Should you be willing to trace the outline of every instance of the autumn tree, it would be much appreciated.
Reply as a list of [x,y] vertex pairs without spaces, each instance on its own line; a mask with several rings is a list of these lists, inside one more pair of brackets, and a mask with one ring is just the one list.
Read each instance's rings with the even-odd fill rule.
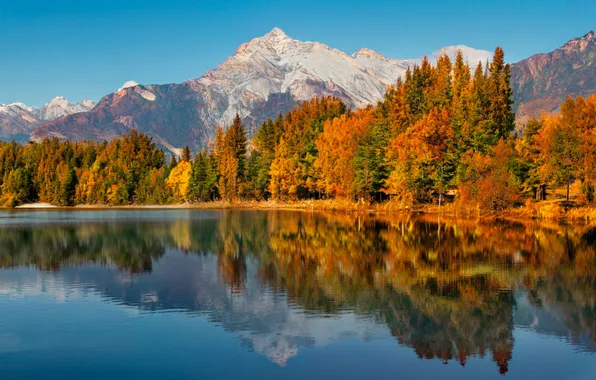
[[394,168],[388,179],[388,191],[409,203],[429,201],[433,190],[437,192],[440,201],[449,180],[448,176],[451,171],[447,170],[449,150],[454,133],[449,122],[449,114],[447,110],[440,110],[435,108],[426,115],[404,133],[399,135],[392,143],[389,159],[393,160]]
[[461,180],[459,187],[459,202],[461,207],[470,209],[476,207],[483,213],[500,211],[513,206],[521,200],[520,184],[514,173],[514,168],[518,163],[518,156],[510,139],[502,139],[497,145],[493,151],[488,154],[469,151],[462,159],[465,163],[467,169]]
[[316,168],[320,170],[318,177],[318,188],[322,189],[327,195],[336,196],[353,197],[355,189],[354,182],[354,157],[358,148],[359,141],[368,130],[372,119],[372,109],[366,109],[357,112],[350,116],[344,115],[325,122],[323,131],[315,142],[318,154],[314,164]]
[[539,132],[537,138],[540,149],[540,160],[541,164],[540,171],[543,182],[552,182],[556,184],[564,184],[566,187],[566,201],[569,202],[569,191],[570,185],[578,174],[582,157],[581,146],[581,137],[574,125],[561,122],[560,116],[550,116],[543,114],[541,121],[542,127]]
[[192,169],[192,165],[189,161],[182,159],[170,172],[168,177],[166,181],[167,186],[168,186],[172,189],[175,201],[180,202],[185,202],[189,201],[189,196],[188,192]]
[[271,166],[269,190],[273,198],[284,198],[297,199],[301,197],[313,197],[318,194],[316,169],[314,163],[318,155],[316,140],[318,136],[322,131],[325,122],[347,112],[345,104],[340,99],[329,97],[321,97],[304,102],[287,114],[284,119],[283,128]]

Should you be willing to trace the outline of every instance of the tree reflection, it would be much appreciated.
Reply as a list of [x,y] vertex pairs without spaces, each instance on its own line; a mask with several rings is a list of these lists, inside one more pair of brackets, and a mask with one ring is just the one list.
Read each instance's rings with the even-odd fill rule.
[[[31,265],[44,270],[53,270],[92,263],[115,266],[132,274],[150,272],[168,250],[176,249],[194,256],[215,257],[219,282],[233,294],[248,294],[252,277],[275,294],[285,294],[291,303],[313,314],[336,314],[346,310],[369,317],[386,326],[401,345],[411,347],[421,359],[457,360],[463,367],[471,357],[491,356],[502,374],[507,372],[514,345],[513,332],[515,324],[531,327],[537,331],[572,338],[572,343],[584,344],[588,350],[596,346],[596,266],[594,227],[547,225],[495,222],[488,224],[460,221],[437,221],[423,218],[294,212],[220,211],[214,219],[186,219],[158,222],[92,223],[26,226],[0,228],[0,264],[4,267]],[[184,290],[183,282],[173,291],[162,291],[157,283],[150,299],[158,299],[163,306],[210,309],[215,319],[225,321],[225,312],[246,314],[225,327],[231,330],[259,329],[250,320],[260,317],[249,301],[238,309],[215,308],[223,295],[205,285],[199,290]],[[563,328],[553,325],[545,315],[556,315]],[[124,300],[142,306],[143,291],[138,290],[138,300]],[[519,299],[527,299],[530,308],[518,304]],[[277,352],[272,357],[287,357]]]

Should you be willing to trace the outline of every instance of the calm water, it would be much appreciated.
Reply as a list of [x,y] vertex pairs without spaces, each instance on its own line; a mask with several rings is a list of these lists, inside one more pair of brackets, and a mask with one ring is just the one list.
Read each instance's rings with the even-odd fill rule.
[[0,212],[0,379],[214,379],[229,378],[286,379],[353,378],[488,379],[505,377],[513,379],[549,378],[596,379],[596,229],[585,226],[568,227],[497,223],[488,225],[430,220],[295,212],[170,210],[166,211],[104,211]]

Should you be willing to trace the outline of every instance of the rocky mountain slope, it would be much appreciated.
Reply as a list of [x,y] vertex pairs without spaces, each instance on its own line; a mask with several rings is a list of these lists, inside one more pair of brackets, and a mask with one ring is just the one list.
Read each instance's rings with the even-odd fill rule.
[[[110,139],[133,128],[149,134],[160,144],[174,152],[186,145],[194,149],[204,146],[214,136],[217,126],[229,124],[237,112],[251,126],[256,126],[265,119],[286,111],[301,101],[324,95],[339,97],[351,107],[361,107],[381,99],[388,85],[395,83],[408,67],[419,61],[390,59],[372,50],[364,48],[351,55],[317,42],[303,42],[292,39],[276,27],[270,33],[241,45],[236,52],[218,67],[199,78],[178,84],[142,86],[130,81],[118,91],[103,98],[94,110],[85,114],[78,114],[58,119],[37,128],[32,133],[33,139],[56,136],[60,138],[77,139]],[[447,53],[453,55],[458,47],[472,60],[485,61],[491,56],[490,52],[460,46],[444,48]]]
[[[39,139],[46,137],[79,140],[89,139],[108,140],[135,129],[151,135],[158,144],[177,154],[183,146],[188,145],[196,151],[214,137],[217,126],[229,124],[237,112],[244,119],[249,127],[255,128],[265,119],[287,111],[301,101],[323,95],[339,97],[351,107],[361,107],[381,99],[387,86],[391,84],[419,59],[390,59],[375,51],[364,48],[350,55],[317,42],[303,42],[292,39],[276,27],[270,33],[243,44],[222,64],[201,77],[178,84],[156,85],[140,85],[135,82],[128,82],[117,91],[102,98],[95,108],[91,101],[73,105],[58,97],[37,111],[19,103],[0,107],[0,138]],[[549,112],[557,109],[567,96],[585,96],[596,92],[596,34],[591,32],[584,36],[570,41],[560,48],[550,53],[536,55],[512,65],[512,83],[518,120],[522,122],[544,110]],[[460,45],[447,47],[430,55],[435,57],[443,51],[453,58],[459,48],[472,65],[479,61],[486,62],[493,53]]]
[[0,104],[0,139],[3,140],[29,141],[30,134],[35,127],[45,122],[54,120],[60,117],[70,115],[76,113],[90,111],[96,104],[89,100],[83,100],[82,102],[73,104],[63,97],[56,97],[39,109],[27,106],[22,103],[15,103],[7,105]]
[[516,111],[519,121],[523,122],[530,117],[537,116],[543,111],[550,112],[555,111],[568,96],[585,96],[596,93],[596,33],[592,31],[582,37],[571,40],[560,48],[548,53],[534,55],[513,65],[512,70],[512,84]]

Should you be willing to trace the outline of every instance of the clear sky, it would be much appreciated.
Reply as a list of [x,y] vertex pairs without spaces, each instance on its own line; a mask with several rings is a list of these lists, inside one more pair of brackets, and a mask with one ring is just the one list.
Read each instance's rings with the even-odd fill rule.
[[0,103],[23,102],[38,107],[59,94],[75,102],[87,97],[97,101],[104,95],[117,90],[125,81],[132,80],[145,84],[181,82],[201,75],[215,67],[233,53],[239,44],[266,33],[276,26],[295,39],[321,42],[349,53],[366,46],[392,58],[411,58],[429,54],[443,46],[463,44],[479,49],[493,50],[496,45],[504,47],[507,61],[514,62],[536,53],[551,51],[572,38],[581,36],[596,28],[596,0],[499,0],[483,1],[445,0],[439,1],[403,0],[303,0],[297,1],[231,0],[0,0]]

